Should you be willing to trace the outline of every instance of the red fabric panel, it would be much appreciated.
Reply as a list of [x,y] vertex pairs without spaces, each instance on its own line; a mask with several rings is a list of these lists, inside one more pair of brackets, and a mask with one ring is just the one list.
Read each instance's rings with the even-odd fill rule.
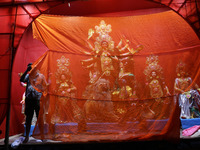
[[[8,95],[10,87],[9,86],[9,80],[10,73],[9,75],[10,69],[10,46],[9,48],[10,41],[10,37],[9,33],[8,35],[4,34],[6,35],[0,35],[0,43],[1,47],[0,54],[0,76],[1,74],[0,83],[0,109],[1,113],[0,114],[0,126],[2,123],[4,118],[5,118],[7,110],[7,106],[8,102],[9,94]],[[1,138],[1,134],[0,136]]]
[[32,30],[31,25],[28,29],[27,27],[26,33],[23,36],[23,40],[22,40],[15,56],[15,57],[12,74],[12,80],[11,99],[11,110],[10,129],[10,135],[16,134],[18,133],[22,133],[24,130],[22,123],[24,119],[24,117],[21,111],[22,108],[20,102],[22,99],[23,92],[25,91],[25,88],[20,85],[20,80],[19,82],[20,77],[19,77],[18,73],[24,72],[26,69],[26,67],[29,62],[33,62],[38,59],[38,57],[42,55],[47,49],[42,43],[37,40],[33,39],[32,34]]
[[8,97],[9,83],[6,81],[9,81],[9,71],[7,70],[0,70],[1,77],[0,80],[0,92],[1,90],[0,99],[0,107],[1,111],[0,120],[0,124],[1,124],[5,116],[5,114],[7,110],[7,106],[6,106],[8,103]]
[[0,22],[2,22],[0,25],[0,30],[1,32],[0,33],[11,33],[12,32],[12,28],[8,28],[14,23],[14,17],[13,16],[9,17],[11,16],[7,17],[9,16],[1,16],[0,18]]

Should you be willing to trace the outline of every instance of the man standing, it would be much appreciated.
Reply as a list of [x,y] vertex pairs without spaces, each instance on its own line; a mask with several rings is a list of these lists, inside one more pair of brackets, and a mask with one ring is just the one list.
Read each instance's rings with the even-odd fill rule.
[[25,123],[26,127],[26,135],[24,140],[23,143],[27,143],[29,140],[29,136],[31,125],[32,119],[34,114],[34,110],[36,112],[36,116],[38,119],[40,107],[40,99],[42,95],[43,94],[35,90],[31,84],[29,79],[29,75],[28,72],[32,69],[31,65],[33,64],[31,63],[29,63],[26,70],[22,76],[21,77],[19,81],[27,84],[26,88],[25,97],[25,111],[26,119]]

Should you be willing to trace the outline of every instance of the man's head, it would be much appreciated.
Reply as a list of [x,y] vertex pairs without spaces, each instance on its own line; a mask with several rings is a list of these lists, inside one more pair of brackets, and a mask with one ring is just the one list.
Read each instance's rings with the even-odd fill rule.
[[28,67],[32,65],[32,63],[30,63],[26,66]]

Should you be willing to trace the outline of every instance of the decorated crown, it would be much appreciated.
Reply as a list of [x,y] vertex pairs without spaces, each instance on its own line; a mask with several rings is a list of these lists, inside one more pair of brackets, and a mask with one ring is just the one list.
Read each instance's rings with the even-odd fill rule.
[[56,72],[55,73],[56,82],[58,83],[62,82],[61,77],[63,74],[69,82],[70,80],[71,82],[71,77],[72,75],[68,67],[70,65],[69,61],[70,60],[66,58],[62,55],[63,56],[59,59],[57,59],[57,64],[58,68]]
[[152,72],[156,72],[158,76],[159,76],[161,77],[163,73],[163,69],[162,68],[158,63],[159,61],[158,57],[159,56],[151,55],[150,56],[146,58],[146,63],[148,66],[147,65],[144,71],[144,74],[147,76],[147,80],[151,78],[151,74]]
[[61,66],[61,68],[68,67],[70,65],[69,60],[70,59],[66,59],[63,55],[60,59],[57,59],[57,65],[60,69]]
[[106,25],[105,21],[103,20],[102,19],[99,25],[100,26],[95,26],[96,32],[97,33],[102,35],[103,34],[107,34],[111,32],[112,31],[111,26],[110,24]]
[[152,54],[153,55],[151,55],[148,57],[146,57],[146,64],[149,65],[158,64],[159,61],[158,56],[156,56]]
[[177,64],[176,68],[176,72],[179,73],[181,72],[179,71],[185,71],[186,67],[186,64],[181,61]]
[[95,32],[93,29],[89,29],[88,34],[88,39],[90,39],[94,34],[95,33],[99,35],[96,37],[95,48],[96,51],[100,51],[102,42],[107,42],[108,44],[109,50],[113,50],[114,48],[114,42],[109,34],[112,31],[111,26],[110,24],[107,25],[104,20],[101,20],[100,24],[98,25],[100,26],[95,26]]

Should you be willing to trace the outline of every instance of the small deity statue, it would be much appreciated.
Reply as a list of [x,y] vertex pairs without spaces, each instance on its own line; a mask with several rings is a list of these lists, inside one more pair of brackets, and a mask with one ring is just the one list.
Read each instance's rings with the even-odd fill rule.
[[147,57],[147,59],[146,64],[149,65],[145,68],[144,73],[146,75],[146,79],[147,81],[146,85],[148,85],[150,93],[150,98],[156,98],[154,99],[160,98],[164,96],[170,95],[168,88],[165,83],[164,80],[163,75],[163,71],[162,67],[158,64],[159,60],[158,61],[158,56],[150,55],[152,56]]
[[116,101],[114,106],[115,106],[116,113],[120,116],[122,116],[130,109],[132,101],[138,99],[138,98],[136,95],[136,80],[132,70],[133,66],[133,60],[128,57],[124,57],[124,58],[119,59],[119,65],[120,69],[118,79],[118,85],[112,93],[113,100],[114,99],[119,101]]
[[69,63],[69,59],[67,59],[63,56],[62,55],[61,59],[56,60],[58,61],[58,62],[57,66],[59,67],[56,72],[55,74],[57,87],[55,92],[60,96],[69,97],[67,98],[75,97],[75,94],[76,88],[73,83],[72,80],[72,75],[68,67],[70,65]]
[[174,91],[177,96],[178,94],[179,105],[181,109],[181,111],[180,118],[185,119],[200,117],[199,109],[198,104],[200,104],[200,98],[199,93],[193,89],[198,89],[198,85],[196,84],[195,83],[193,87],[191,87],[192,81],[191,77],[189,77],[187,72],[186,71],[186,64],[181,61],[178,63],[176,68],[177,76],[178,76],[175,80],[174,87]]
[[119,63],[120,68],[119,75],[119,85],[120,89],[119,96],[120,99],[129,100],[135,100],[137,99],[136,92],[136,83],[135,76],[133,72],[130,68],[132,68],[133,64],[133,60],[128,57],[127,57],[120,59],[120,65]]
[[72,75],[68,67],[70,65],[69,63],[69,59],[66,59],[63,55],[61,58],[56,61],[58,62],[57,64],[58,68],[55,74],[56,82],[56,87],[55,91],[54,91],[57,98],[55,105],[54,115],[52,119],[53,122],[56,123],[62,123],[71,121],[75,121],[74,120],[73,108],[75,104],[75,100],[74,99],[76,95],[76,88],[73,83],[72,80]]
[[[163,71],[162,67],[158,64],[159,60],[158,61],[158,56],[150,55],[151,56],[147,57],[146,63],[147,65],[144,71],[144,73],[146,76],[147,83],[146,83],[148,94],[147,99],[152,99],[151,106],[150,105],[151,113],[153,110],[155,117],[156,117],[160,115],[161,113],[165,111],[165,109],[163,108],[165,103],[168,103],[167,99],[163,97],[168,97],[166,96],[170,95],[168,88],[165,83],[164,80],[163,75]],[[162,112],[160,111],[161,109],[162,111]]]

